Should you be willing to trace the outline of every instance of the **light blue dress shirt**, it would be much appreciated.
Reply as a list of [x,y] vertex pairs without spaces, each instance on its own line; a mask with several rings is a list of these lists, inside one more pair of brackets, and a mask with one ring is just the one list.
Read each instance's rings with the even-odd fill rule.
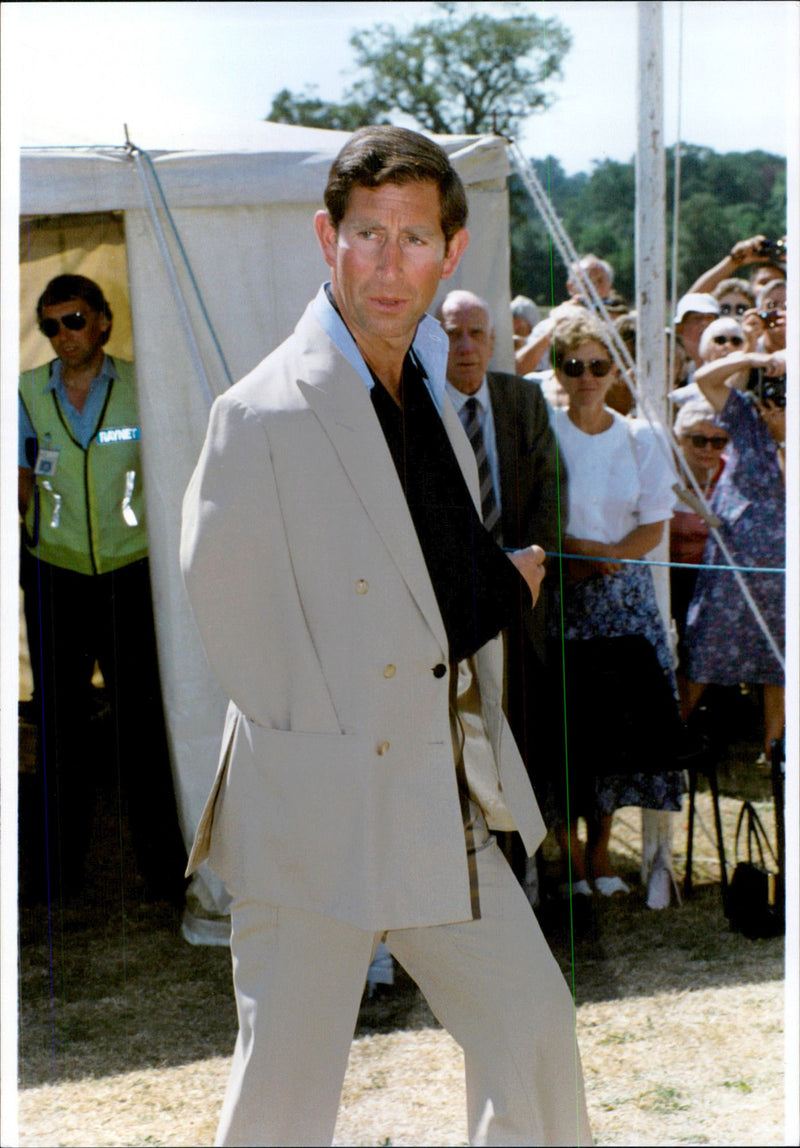
[[[78,411],[70,402],[67,389],[62,379],[62,364],[60,359],[55,359],[51,365],[51,372],[46,392],[55,391],[63,413],[75,438],[84,449],[88,448],[104,406],[108,392],[109,382],[117,377],[113,360],[105,354],[100,372],[92,381],[87,399],[82,411]],[[19,403],[18,446],[18,466],[30,468],[32,463],[27,459],[25,448],[26,439],[35,438],[35,432],[21,397]]]
[[[441,415],[446,385],[446,368],[450,342],[437,320],[425,313],[419,322],[412,344],[412,348],[424,368],[426,384],[438,411]],[[321,287],[313,303],[315,317],[336,346],[360,376],[370,391],[374,385],[373,378],[354,339],[346,325],[327,297],[326,284]]]

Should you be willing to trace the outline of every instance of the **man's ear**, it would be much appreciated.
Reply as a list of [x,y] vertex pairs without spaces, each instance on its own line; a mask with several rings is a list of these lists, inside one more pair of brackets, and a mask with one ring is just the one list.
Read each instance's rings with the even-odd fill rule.
[[336,262],[337,232],[326,210],[320,210],[314,216],[314,227],[325,261],[330,267],[334,267]]
[[469,243],[470,238],[469,233],[465,228],[460,228],[452,237],[447,247],[440,279],[445,279],[450,277],[456,269]]

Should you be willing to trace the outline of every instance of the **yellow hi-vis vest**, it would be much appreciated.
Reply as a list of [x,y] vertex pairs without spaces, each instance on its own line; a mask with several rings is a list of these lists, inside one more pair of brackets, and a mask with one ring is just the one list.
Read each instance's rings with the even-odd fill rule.
[[28,550],[44,562],[84,574],[107,573],[147,556],[147,543],[134,368],[131,362],[114,359],[117,377],[110,380],[106,401],[87,449],[76,440],[54,390],[47,390],[51,369],[49,363],[21,375],[19,392],[36,434],[35,493],[28,507],[25,520]]

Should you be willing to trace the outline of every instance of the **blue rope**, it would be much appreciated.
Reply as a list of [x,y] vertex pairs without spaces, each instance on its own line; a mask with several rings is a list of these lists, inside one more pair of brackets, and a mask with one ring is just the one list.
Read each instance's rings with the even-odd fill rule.
[[601,562],[612,562],[620,564],[653,566],[683,569],[708,570],[732,572],[737,571],[745,573],[772,573],[785,575],[786,571],[784,567],[764,567],[734,566],[710,564],[696,564],[649,560],[645,559],[640,560],[630,559],[600,557],[552,552],[546,552],[547,557],[563,559],[572,559]]

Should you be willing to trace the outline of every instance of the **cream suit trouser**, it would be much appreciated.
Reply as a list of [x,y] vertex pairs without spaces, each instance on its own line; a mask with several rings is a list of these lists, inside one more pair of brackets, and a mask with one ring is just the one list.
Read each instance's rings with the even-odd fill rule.
[[329,1145],[333,1137],[341,1090],[370,960],[380,937],[418,985],[437,1018],[464,1050],[470,1145],[585,1145],[591,1143],[575,1029],[574,1005],[565,980],[551,953],[525,895],[492,836],[473,853],[482,916],[467,922],[373,934],[320,915],[236,898],[231,908],[234,979],[240,1028],[216,1141],[217,1145]]

